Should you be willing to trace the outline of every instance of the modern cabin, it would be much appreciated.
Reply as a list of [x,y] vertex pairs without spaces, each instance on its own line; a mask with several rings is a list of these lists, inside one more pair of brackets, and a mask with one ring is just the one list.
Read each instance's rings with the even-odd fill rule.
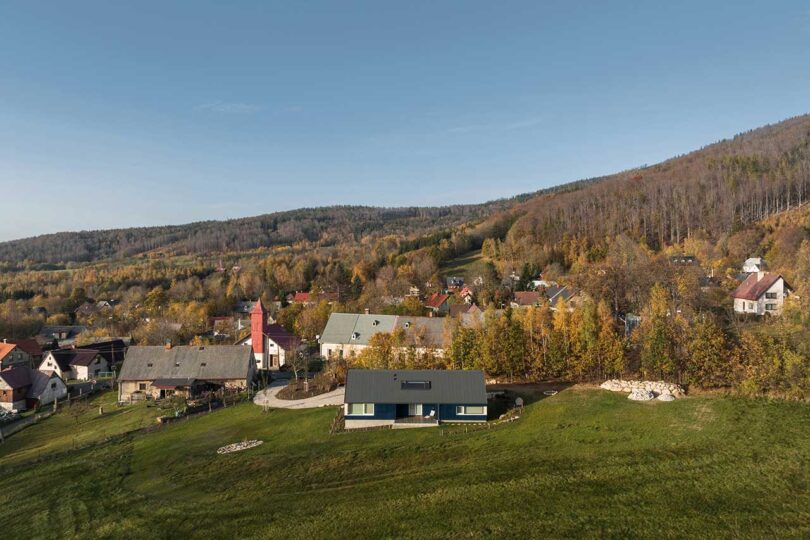
[[420,427],[435,426],[441,423],[485,422],[487,418],[487,397],[483,372],[475,370],[372,370],[352,369],[348,371],[344,401],[345,429],[352,429],[391,425],[395,427]]

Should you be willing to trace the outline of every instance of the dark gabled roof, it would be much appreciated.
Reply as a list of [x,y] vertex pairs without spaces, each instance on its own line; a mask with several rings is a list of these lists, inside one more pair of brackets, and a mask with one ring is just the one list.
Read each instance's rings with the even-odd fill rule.
[[7,385],[13,389],[23,388],[32,384],[31,369],[27,367],[16,367],[6,370],[0,371],[0,377],[4,380]]
[[[348,403],[379,403],[400,404],[411,403],[483,405],[487,404],[486,389],[483,372],[476,370],[373,370],[349,369],[347,377],[344,401]],[[416,383],[424,382],[429,383],[429,388],[403,388],[405,382]]]
[[73,357],[69,362],[70,366],[90,366],[96,358],[101,356],[98,350],[90,349],[73,349],[74,354]]
[[769,272],[765,272],[760,280],[758,273],[752,273],[742,282],[732,294],[733,298],[755,301],[759,299],[763,294],[783,277],[778,274]]
[[81,349],[91,349],[96,351],[105,359],[110,363],[115,363],[124,359],[127,346],[123,339],[112,339],[83,345],[82,344]]
[[33,357],[41,356],[43,351],[41,347],[37,341],[33,338],[25,338],[27,339],[13,340],[8,340],[8,343],[12,343],[17,345],[17,347]]
[[162,346],[134,346],[129,348],[119,377],[123,381],[139,381],[181,378],[203,380],[246,380],[253,364],[252,348],[238,345],[216,345],[214,346],[176,346],[169,349]]
[[98,355],[99,357],[99,351],[90,349],[78,349],[68,348],[54,350],[50,352],[62,372],[69,371],[72,366],[89,366]]
[[265,334],[275,343],[282,348],[289,351],[297,349],[301,343],[301,340],[296,336],[287,331],[282,325],[275,323],[274,324],[268,325],[265,330]]

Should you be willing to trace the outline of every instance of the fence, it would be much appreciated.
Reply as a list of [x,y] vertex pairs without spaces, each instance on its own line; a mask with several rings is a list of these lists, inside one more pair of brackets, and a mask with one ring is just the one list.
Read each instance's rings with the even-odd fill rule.
[[48,411],[46,412],[37,413],[31,416],[25,417],[12,423],[2,427],[0,427],[0,442],[2,442],[8,437],[35,423],[52,415],[54,411]]

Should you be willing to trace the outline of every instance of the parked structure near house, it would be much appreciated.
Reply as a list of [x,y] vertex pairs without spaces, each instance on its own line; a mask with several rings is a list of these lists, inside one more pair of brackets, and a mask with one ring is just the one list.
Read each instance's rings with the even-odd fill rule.
[[349,358],[357,355],[369,345],[369,340],[374,334],[400,332],[404,339],[404,347],[414,347],[418,353],[430,350],[440,355],[444,355],[444,320],[440,318],[366,314],[332,313],[319,340],[321,356],[325,358]]
[[252,383],[255,373],[255,365],[251,348],[238,345],[210,346],[133,346],[129,348],[119,376],[119,401],[126,402],[134,399],[163,398],[176,393],[188,397],[192,397],[205,390],[229,389],[240,390],[245,389]]
[[109,371],[109,363],[99,351],[94,349],[69,349],[59,349],[47,352],[38,368],[41,372],[53,371],[62,378],[66,380],[91,380],[99,377],[101,373]]
[[514,297],[511,303],[512,308],[534,306],[538,306],[544,295],[539,291],[519,291],[514,293]]
[[761,271],[750,274],[737,288],[732,294],[734,301],[734,309],[735,313],[763,315],[767,314],[780,315],[783,309],[785,299],[790,293],[790,288],[779,274]]
[[434,426],[442,422],[485,422],[487,418],[487,397],[483,372],[470,370],[372,370],[350,369],[347,375],[344,403],[345,428],[351,429],[389,425],[407,427]]
[[25,367],[15,367],[0,372],[0,408],[16,411],[21,411],[41,405],[46,405],[63,398],[67,395],[67,387],[62,379],[54,371],[44,372]]
[[290,333],[279,324],[268,324],[267,313],[260,299],[254,305],[251,315],[251,334],[238,342],[237,345],[250,346],[253,352],[256,369],[261,370],[277,370],[286,365],[290,356],[298,353],[302,343],[301,339]]
[[449,301],[450,295],[438,293],[433,293],[425,300],[425,307],[434,313],[441,314],[446,314],[449,310]]

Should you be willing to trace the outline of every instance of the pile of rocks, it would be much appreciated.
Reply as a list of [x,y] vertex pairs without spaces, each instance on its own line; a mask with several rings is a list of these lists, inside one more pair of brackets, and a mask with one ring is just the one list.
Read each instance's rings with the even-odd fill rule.
[[620,392],[628,392],[630,400],[644,401],[657,398],[662,401],[671,401],[685,396],[685,392],[683,388],[676,384],[663,381],[639,381],[633,380],[627,381],[623,380],[613,379],[602,383],[601,388],[611,391]]
[[232,444],[222,447],[217,450],[217,454],[224,454],[241,451],[255,447],[263,444],[263,441],[257,440],[251,440]]

